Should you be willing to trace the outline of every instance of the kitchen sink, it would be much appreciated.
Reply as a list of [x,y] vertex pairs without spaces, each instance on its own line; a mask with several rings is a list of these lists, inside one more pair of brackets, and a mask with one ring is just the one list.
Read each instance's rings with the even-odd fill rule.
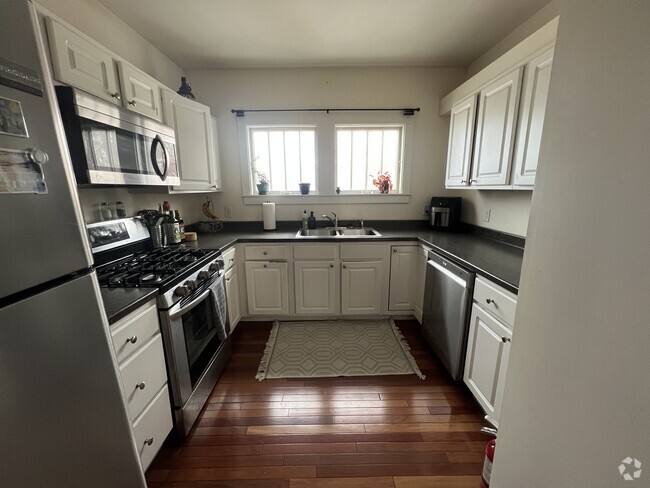
[[343,228],[338,231],[343,236],[372,236],[370,237],[377,236],[382,236],[375,229],[371,228]]
[[296,237],[331,237],[335,238],[354,237],[379,237],[382,235],[373,228],[342,228],[326,228],[316,229],[300,230],[297,232]]

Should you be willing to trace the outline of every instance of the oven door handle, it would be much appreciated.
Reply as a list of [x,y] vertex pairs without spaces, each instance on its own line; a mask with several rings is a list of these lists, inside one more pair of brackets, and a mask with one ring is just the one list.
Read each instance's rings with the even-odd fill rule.
[[180,318],[186,313],[190,311],[200,304],[211,292],[211,288],[202,293],[193,300],[188,304],[177,311],[171,314],[170,315],[170,320],[174,321]]

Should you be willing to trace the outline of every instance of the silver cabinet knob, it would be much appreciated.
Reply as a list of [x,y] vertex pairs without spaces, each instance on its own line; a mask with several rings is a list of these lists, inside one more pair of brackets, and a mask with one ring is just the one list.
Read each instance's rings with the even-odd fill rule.
[[229,278],[228,277],[225,281],[228,283],[230,283],[231,279]]
[[330,264],[330,266],[329,264],[330,268],[334,268],[334,264]]
[[121,97],[119,92],[116,92],[111,94],[111,97],[117,100],[121,100]]
[[345,265],[341,266],[345,269],[347,269],[347,265]]
[[263,267],[266,268],[269,266],[266,264],[264,264]]
[[142,390],[144,390],[146,386],[146,383],[143,381],[137,384],[136,383],[136,388]]
[[126,342],[129,343],[134,344],[136,343],[138,339],[137,336],[133,336],[131,337],[126,339]]
[[501,337],[503,343],[511,342],[511,338],[502,337],[502,339]]
[[489,304],[495,303],[493,299],[489,298],[486,298],[486,303]]
[[267,251],[263,251],[263,255],[265,255],[265,256],[269,254],[269,252]]
[[132,100],[128,102],[128,104],[134,107],[136,106],[136,101],[134,100]]
[[476,179],[470,179],[470,183],[475,183],[479,180]]
[[467,183],[467,180],[461,180],[461,183]]
[[146,445],[151,446],[153,442],[154,438],[152,437],[149,438],[144,441],[144,442]]

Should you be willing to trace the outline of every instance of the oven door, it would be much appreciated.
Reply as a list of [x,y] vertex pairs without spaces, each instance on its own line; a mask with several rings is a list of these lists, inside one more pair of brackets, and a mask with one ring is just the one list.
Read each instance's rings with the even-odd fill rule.
[[[221,340],[217,331],[220,326],[214,306],[209,287],[186,297],[168,311],[161,313],[163,320],[163,332],[166,339],[168,369],[172,387],[172,394],[175,407],[180,409],[187,403],[195,389],[214,362],[215,357],[226,342]],[[229,331],[227,322],[224,330]]]

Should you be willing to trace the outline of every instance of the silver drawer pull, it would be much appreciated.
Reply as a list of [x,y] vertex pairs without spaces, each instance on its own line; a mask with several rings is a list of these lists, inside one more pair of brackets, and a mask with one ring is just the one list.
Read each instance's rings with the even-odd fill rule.
[[144,441],[144,445],[145,444],[149,446],[151,446],[154,440],[154,438],[152,437],[149,438]]
[[486,303],[488,304],[492,304],[492,303],[496,304],[496,303],[493,299],[487,298],[486,299]]
[[128,102],[128,104],[134,107],[136,106],[136,101],[134,100],[132,100]]
[[503,343],[511,342],[511,338],[502,337],[502,339],[501,337]]
[[136,383],[136,388],[142,390],[144,390],[146,386],[146,383],[144,381],[137,384]]
[[119,92],[116,92],[111,94],[111,97],[117,100],[121,100],[121,97]]
[[129,343],[134,344],[136,343],[138,339],[137,336],[133,336],[131,337],[126,339],[126,342]]

